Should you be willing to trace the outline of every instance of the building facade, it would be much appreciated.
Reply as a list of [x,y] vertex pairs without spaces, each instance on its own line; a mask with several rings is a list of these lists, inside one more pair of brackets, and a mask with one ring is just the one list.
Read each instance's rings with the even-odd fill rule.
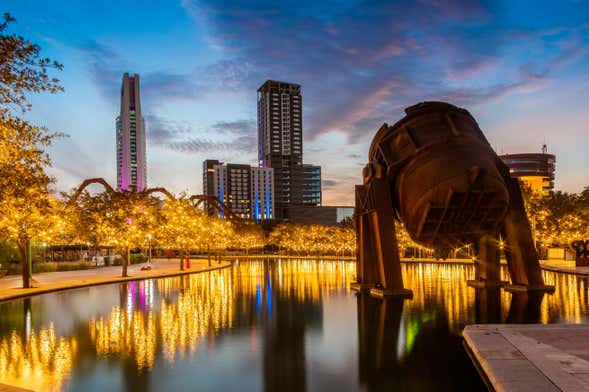
[[545,194],[554,189],[555,169],[555,164],[556,160],[555,155],[547,154],[544,149],[544,153],[531,153],[511,154],[501,155],[500,157],[504,163],[508,166],[512,178],[517,178],[526,186],[532,189],[532,191]]
[[[274,188],[273,169],[252,167],[249,165],[225,163],[215,160],[205,160],[203,164],[203,193],[210,196],[215,196],[231,209],[234,214],[244,219],[261,220],[274,219]],[[223,218],[223,212],[215,212]],[[210,211],[209,206],[205,204],[206,211]]]
[[303,147],[302,106],[301,87],[297,84],[268,80],[257,91],[258,129],[258,155],[260,168],[272,168],[274,172],[276,217],[281,220],[283,216],[283,209],[291,205],[303,205]]
[[117,186],[119,190],[141,192],[147,187],[146,144],[145,127],[141,109],[139,75],[135,73],[132,77],[126,72],[122,78],[120,114],[116,119],[117,172]]
[[331,226],[340,224],[345,218],[352,218],[354,213],[354,207],[348,206],[291,206],[286,209],[286,214],[288,215],[290,223],[309,225],[320,225]]
[[317,206],[322,204],[321,177],[321,166],[303,164],[303,124],[301,86],[297,84],[268,80],[258,90],[257,102],[258,110],[258,155],[260,168],[274,168],[276,219],[284,220],[291,220],[293,212],[298,210],[289,208],[295,206]]
[[321,170],[321,166],[308,164],[303,164],[303,204],[309,206],[318,206],[322,204]]

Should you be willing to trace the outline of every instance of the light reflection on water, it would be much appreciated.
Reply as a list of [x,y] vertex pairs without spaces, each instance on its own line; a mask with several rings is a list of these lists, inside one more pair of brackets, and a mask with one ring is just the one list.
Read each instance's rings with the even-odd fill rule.
[[0,383],[38,390],[189,390],[197,387],[202,390],[307,390],[335,389],[346,390],[395,388],[405,390],[480,390],[483,386],[462,349],[460,333],[467,323],[506,322],[579,323],[589,321],[587,280],[571,275],[544,272],[546,282],[557,287],[553,295],[514,295],[498,289],[472,289],[465,284],[475,274],[472,265],[403,264],[404,284],[414,292],[413,300],[378,300],[356,295],[347,289],[356,271],[353,262],[304,260],[240,261],[233,268],[186,276],[95,287],[46,295],[0,305]]

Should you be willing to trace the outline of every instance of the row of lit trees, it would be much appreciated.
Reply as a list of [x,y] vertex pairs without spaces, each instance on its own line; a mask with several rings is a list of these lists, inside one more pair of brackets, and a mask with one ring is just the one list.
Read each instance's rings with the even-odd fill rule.
[[[84,192],[80,194],[75,203],[66,205],[63,209],[63,220],[68,223],[60,226],[64,229],[52,240],[64,243],[88,243],[97,248],[104,247],[113,247],[124,254],[122,275],[127,276],[127,266],[130,262],[130,254],[133,249],[144,248],[148,245],[162,249],[170,249],[179,250],[181,255],[187,255],[192,250],[211,252],[219,252],[231,245],[230,240],[235,237],[233,233],[234,227],[230,222],[214,216],[207,215],[200,209],[194,206],[192,201],[184,195],[175,198],[161,199],[145,193],[119,192],[106,191],[95,195]],[[181,270],[184,264],[180,263]]]
[[538,247],[542,250],[553,246],[568,247],[572,241],[589,239],[589,187],[586,187],[583,191],[577,194],[558,191],[545,195],[524,191],[527,212]]
[[325,254],[352,255],[355,250],[356,243],[354,229],[350,227],[311,225],[306,226],[290,224],[280,224],[270,234],[268,238],[268,244],[276,246],[279,250],[292,253],[309,255],[314,254]]

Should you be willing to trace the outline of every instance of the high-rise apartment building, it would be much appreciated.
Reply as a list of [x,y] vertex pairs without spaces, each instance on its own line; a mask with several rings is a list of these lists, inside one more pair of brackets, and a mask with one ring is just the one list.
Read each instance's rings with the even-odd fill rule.
[[284,209],[292,205],[303,205],[303,140],[301,87],[297,84],[268,80],[258,90],[257,102],[258,108],[258,149],[259,165],[263,168],[274,168],[276,218],[283,219]]
[[[215,196],[231,209],[234,214],[242,218],[256,220],[263,220],[274,219],[274,188],[273,169],[253,167],[249,165],[224,163],[217,160],[204,160],[203,165],[203,194]],[[218,212],[219,216],[224,217],[222,212]]]
[[140,98],[139,75],[136,74],[130,77],[128,73],[124,73],[122,81],[120,114],[116,119],[117,166],[117,185],[118,189],[128,191],[142,191],[147,187],[146,178],[146,142],[144,120],[142,115]]

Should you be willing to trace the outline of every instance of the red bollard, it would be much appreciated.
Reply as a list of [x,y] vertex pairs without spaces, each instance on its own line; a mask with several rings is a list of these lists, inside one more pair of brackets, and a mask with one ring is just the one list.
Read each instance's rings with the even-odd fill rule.
[[186,256],[185,261],[186,268],[189,269],[190,267],[190,260],[189,256]]

